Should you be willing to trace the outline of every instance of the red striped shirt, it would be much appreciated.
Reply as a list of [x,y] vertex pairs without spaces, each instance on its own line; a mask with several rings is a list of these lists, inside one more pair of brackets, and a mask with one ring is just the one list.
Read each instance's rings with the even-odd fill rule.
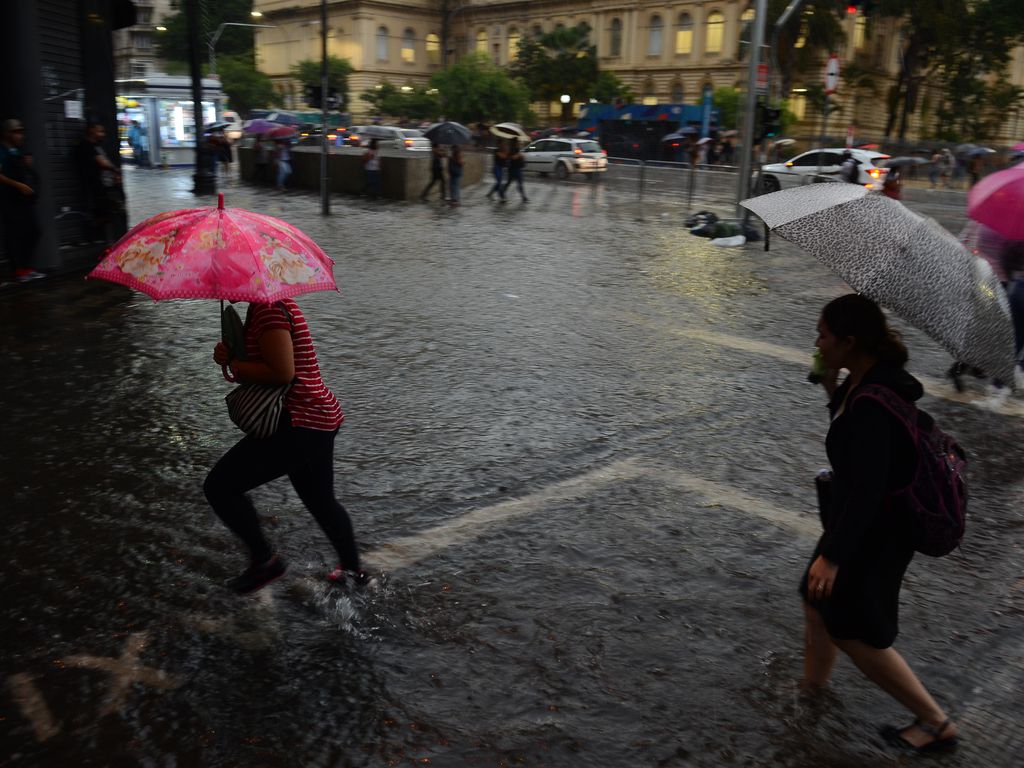
[[[282,329],[291,332],[295,367],[295,380],[285,399],[285,407],[289,413],[293,426],[326,431],[333,431],[341,425],[344,415],[336,397],[322,379],[311,335],[305,318],[295,301],[289,298],[273,304],[263,303],[251,303],[247,311],[245,325],[245,339],[248,361],[263,362],[259,344],[260,337],[269,330]],[[284,304],[293,321],[291,325],[280,305]]]

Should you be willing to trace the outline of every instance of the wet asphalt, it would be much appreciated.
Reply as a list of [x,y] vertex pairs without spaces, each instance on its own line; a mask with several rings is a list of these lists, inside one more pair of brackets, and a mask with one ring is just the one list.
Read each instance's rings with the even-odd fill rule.
[[[527,179],[528,202],[490,203],[482,186],[468,188],[461,208],[336,197],[326,219],[311,192],[276,193],[225,180],[226,203],[282,217],[307,231],[335,260],[339,292],[302,297],[325,375],[348,415],[337,442],[336,487],[355,524],[374,583],[361,593],[325,587],[326,542],[286,482],[271,484],[254,494],[269,535],[292,566],[288,576],[256,597],[239,599],[223,588],[244,562],[238,547],[205,506],[200,484],[210,466],[237,438],[221,400],[228,387],[209,357],[218,331],[215,302],[153,302],[140,294],[71,274],[0,292],[5,422],[0,437],[0,496],[7,530],[0,568],[5,595],[0,744],[3,765],[192,766],[892,766],[910,764],[876,736],[876,726],[910,718],[842,659],[829,696],[810,702],[798,693],[802,620],[796,585],[818,532],[812,477],[825,463],[823,394],[805,381],[820,307],[847,289],[838,278],[783,240],[723,250],[689,234],[682,223],[690,209],[730,214],[731,175],[705,176],[689,207],[682,178],[652,173],[640,198],[634,177],[615,166],[602,181]],[[982,407],[983,381],[960,396],[941,378],[950,361],[937,344],[905,327],[914,371],[929,390],[922,405],[971,452],[971,516],[963,550],[944,559],[915,558],[904,585],[899,648],[961,727],[964,744],[943,766],[1019,766],[1024,682],[1021,429],[1024,400],[1015,398],[998,412]],[[126,181],[132,223],[163,210],[198,205],[185,171],[128,171]],[[955,231],[964,223],[962,193],[913,191],[906,202]]]

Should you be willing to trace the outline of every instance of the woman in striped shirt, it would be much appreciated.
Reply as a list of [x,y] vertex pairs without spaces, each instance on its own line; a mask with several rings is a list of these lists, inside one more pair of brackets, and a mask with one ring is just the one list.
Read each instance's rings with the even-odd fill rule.
[[276,303],[250,303],[244,324],[246,360],[237,360],[223,341],[215,346],[213,358],[218,365],[228,365],[240,382],[274,385],[291,384],[284,401],[284,409],[276,434],[263,440],[246,435],[218,461],[204,482],[204,491],[217,516],[244,542],[251,555],[250,567],[229,584],[238,593],[253,592],[284,574],[286,566],[263,536],[255,509],[246,492],[287,474],[297,493],[335,547],[340,563],[327,577],[334,582],[350,577],[357,583],[365,583],[351,522],[343,506],[335,498],[333,482],[333,453],[335,437],[344,417],[335,394],[323,383],[307,322],[294,300],[285,299]]

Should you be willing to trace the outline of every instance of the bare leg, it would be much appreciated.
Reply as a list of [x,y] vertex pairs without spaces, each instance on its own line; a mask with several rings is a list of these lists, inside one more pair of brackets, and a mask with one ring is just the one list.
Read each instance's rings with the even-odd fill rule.
[[[903,658],[894,648],[878,649],[857,640],[835,640],[836,644],[847,654],[864,674],[914,714],[917,719],[935,728],[941,727],[947,720],[947,716],[932,697]],[[902,731],[903,738],[915,746],[922,746],[934,740],[933,736],[914,725]],[[956,734],[956,726],[951,724],[938,735],[943,740],[950,738]]]
[[827,685],[836,659],[838,650],[827,631],[820,613],[805,602],[804,609],[806,621],[805,625],[804,672],[803,685],[812,690],[819,690]]

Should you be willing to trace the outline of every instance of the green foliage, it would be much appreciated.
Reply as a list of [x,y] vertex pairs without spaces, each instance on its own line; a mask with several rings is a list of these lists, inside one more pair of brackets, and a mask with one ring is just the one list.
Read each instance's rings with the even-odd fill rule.
[[[562,94],[569,94],[573,101],[585,101],[593,95],[599,82],[599,72],[596,48],[590,41],[590,27],[585,22],[573,27],[562,27],[536,37],[531,36],[523,39],[520,44],[517,57],[512,67],[512,73],[524,82],[534,100],[557,101]],[[605,80],[602,86],[607,87],[612,81]]]
[[[349,86],[348,79],[354,70],[348,59],[331,56],[328,56],[328,92],[337,91],[343,99],[343,104],[347,106],[349,102]],[[308,87],[319,87],[321,83],[321,59],[305,59],[292,66],[291,71],[293,75],[301,84],[303,91]]]
[[[822,3],[806,5],[789,19],[778,35],[776,53],[782,85],[782,93],[789,93],[796,75],[806,75],[821,68],[823,55],[838,48],[845,37],[840,21],[845,11],[845,4]],[[768,0],[768,34],[787,6],[790,0]],[[802,39],[802,46],[796,46]]]
[[277,96],[270,78],[255,69],[247,56],[239,57],[218,57],[218,71],[221,78],[222,88],[228,98],[230,106],[244,118],[252,109],[270,106],[276,102]]
[[465,123],[481,121],[496,122],[521,119],[527,114],[529,105],[529,93],[524,85],[510,78],[505,71],[496,66],[486,54],[476,53],[464,57],[451,67],[432,76],[430,86],[440,92],[443,112],[447,118]]
[[371,104],[376,115],[402,118],[436,120],[441,111],[439,93],[434,89],[415,87],[407,92],[402,90],[388,81],[384,81],[376,88],[364,92],[358,97],[363,101]]
[[721,87],[715,89],[712,94],[712,105],[719,110],[719,124],[725,128],[729,128],[737,125],[739,113],[743,92],[736,87]]
[[[208,59],[208,42],[221,24],[227,22],[258,23],[251,15],[253,0],[211,0],[205,4],[207,13],[200,15],[200,40],[196,41],[199,59],[205,63]],[[159,56],[163,59],[180,62],[188,62],[188,33],[185,12],[183,8],[161,21],[168,31],[157,33],[156,39]],[[228,26],[223,29],[216,45],[215,52],[219,63],[221,56],[246,57],[252,67],[254,60],[254,29],[250,27]]]
[[628,103],[636,97],[632,91],[615,73],[607,71],[600,71],[593,88],[592,97],[600,103],[609,104],[619,98]]

